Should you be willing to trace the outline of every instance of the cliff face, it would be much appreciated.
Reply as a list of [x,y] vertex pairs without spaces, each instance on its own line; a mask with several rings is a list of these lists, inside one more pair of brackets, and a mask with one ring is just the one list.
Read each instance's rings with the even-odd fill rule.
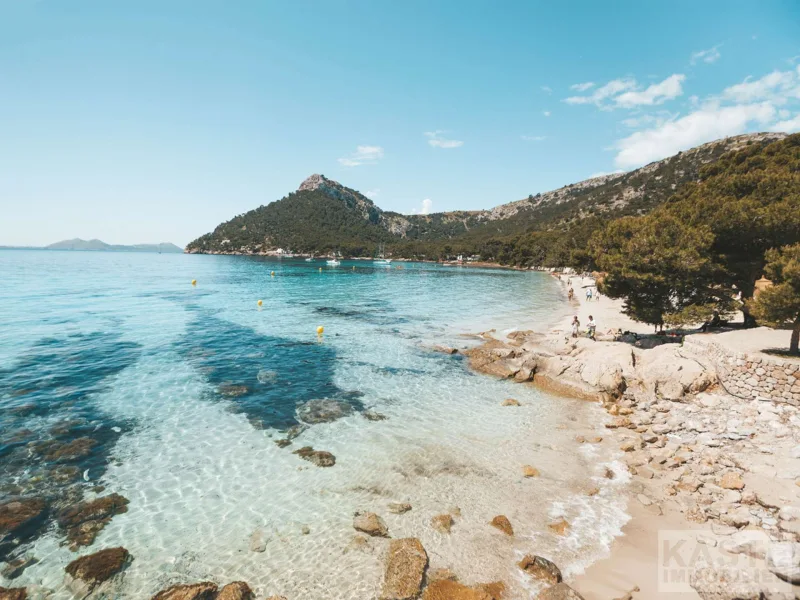
[[425,215],[405,215],[383,211],[364,195],[320,174],[312,175],[302,182],[297,191],[279,200],[236,217],[187,245],[187,253],[263,253],[280,247],[299,252],[327,252],[338,250],[358,255],[373,255],[377,243],[453,240],[466,236],[486,238],[521,233],[533,227],[540,229],[562,228],[592,216],[616,217],[625,214],[643,214],[665,201],[682,184],[698,180],[701,166],[717,160],[726,153],[753,144],[765,144],[786,137],[781,133],[757,133],[727,138],[706,144],[630,172],[604,175],[498,206],[490,210],[458,211]]

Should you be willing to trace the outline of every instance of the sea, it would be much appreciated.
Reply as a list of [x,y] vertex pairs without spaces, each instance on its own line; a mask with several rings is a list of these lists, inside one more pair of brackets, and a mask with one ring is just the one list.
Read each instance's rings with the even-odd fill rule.
[[[418,537],[428,553],[430,568],[449,568],[465,583],[504,581],[509,599],[531,597],[538,585],[515,564],[527,553],[551,558],[568,578],[603,556],[627,519],[623,492],[628,478],[612,443],[578,444],[576,435],[602,435],[605,414],[597,404],[548,394],[533,387],[473,373],[462,356],[432,351],[435,344],[463,348],[476,344],[476,333],[491,330],[500,338],[517,329],[548,330],[566,314],[563,288],[546,273],[397,262],[386,265],[344,260],[335,268],[320,260],[145,253],[0,250],[0,503],[38,496],[48,503],[47,519],[21,539],[5,540],[1,560],[36,559],[19,576],[0,575],[2,587],[27,587],[34,598],[72,599],[74,586],[63,570],[74,558],[121,545],[133,556],[127,570],[93,593],[93,597],[148,598],[171,584],[246,581],[260,597],[282,595],[291,600],[379,598],[389,539],[354,540],[353,515],[365,510],[382,516],[391,538]],[[112,517],[90,545],[70,548],[58,518],[64,508],[111,494],[128,498],[127,512]],[[335,465],[322,468],[293,453],[304,446],[334,454]],[[433,529],[430,519],[446,512],[454,517],[450,534]],[[497,515],[506,515],[515,529],[512,538],[488,524]],[[390,503],[409,503],[412,510],[399,515],[389,511]],[[561,535],[547,526],[563,517],[570,525]],[[523,477],[524,464],[540,470],[540,477]],[[521,406],[501,406],[506,398],[517,399]]]

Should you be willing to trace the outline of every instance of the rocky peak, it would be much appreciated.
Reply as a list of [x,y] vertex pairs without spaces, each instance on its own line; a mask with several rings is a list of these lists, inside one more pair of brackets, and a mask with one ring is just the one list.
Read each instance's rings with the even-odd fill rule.
[[332,181],[319,174],[312,174],[301,183],[297,191],[306,191],[304,190],[312,191],[324,186],[332,184],[337,187],[343,187],[338,182]]

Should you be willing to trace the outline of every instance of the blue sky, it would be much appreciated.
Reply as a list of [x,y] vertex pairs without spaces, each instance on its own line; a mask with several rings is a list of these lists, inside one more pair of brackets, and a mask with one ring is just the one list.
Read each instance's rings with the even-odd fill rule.
[[230,217],[282,197],[312,173],[321,173],[368,194],[384,209],[405,212],[487,208],[603,173],[631,169],[709,140],[750,131],[800,129],[800,3],[792,1],[656,2],[497,2],[462,0],[265,1],[94,1],[0,0],[0,244],[36,245],[73,237],[97,237],[112,243],[173,241],[181,246]]

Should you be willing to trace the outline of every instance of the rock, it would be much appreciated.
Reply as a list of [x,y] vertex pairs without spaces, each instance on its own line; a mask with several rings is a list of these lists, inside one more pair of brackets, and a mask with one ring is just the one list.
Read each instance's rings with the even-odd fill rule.
[[249,545],[250,551],[255,552],[261,553],[266,550],[267,542],[264,532],[261,528],[257,528],[259,529],[254,530],[250,537],[250,541]]
[[478,586],[469,587],[454,581],[444,579],[427,584],[421,600],[492,600],[493,596],[486,590]]
[[639,445],[635,441],[631,440],[627,440],[620,445],[620,449],[624,452],[632,452],[638,449]]
[[220,395],[227,397],[238,397],[246,394],[249,392],[249,388],[244,385],[226,384],[222,384],[218,386],[217,390]]
[[274,442],[279,448],[283,448],[288,446],[292,444],[291,440],[287,438],[282,438],[274,440]]
[[381,517],[374,513],[370,512],[357,513],[353,522],[353,526],[356,530],[367,534],[374,537],[389,537],[387,526]]
[[459,351],[455,348],[441,345],[435,345],[432,349],[436,352],[453,355]]
[[558,535],[565,536],[570,526],[568,522],[562,517],[556,521],[548,524],[548,528],[553,532]]
[[108,580],[124,569],[131,560],[130,553],[124,548],[118,547],[100,551],[77,559],[68,564],[65,570],[72,577],[89,585],[90,589]]
[[428,571],[427,573],[426,580],[429,584],[433,582],[442,580],[457,581],[458,577],[448,568],[436,568]]
[[201,582],[201,583],[181,585],[175,585],[163,590],[154,596],[151,600],[214,600],[218,589],[217,585],[211,582]]
[[779,511],[778,516],[781,520],[788,521],[800,520],[800,507],[796,506],[789,505],[781,507]]
[[740,490],[744,488],[745,486],[744,482],[739,474],[733,471],[729,471],[720,479],[718,484],[722,489]]
[[16,540],[25,541],[33,537],[44,523],[47,515],[47,506],[45,500],[41,498],[22,498],[0,503],[0,560],[4,559],[16,546]]
[[766,556],[766,562],[769,570],[783,580],[793,584],[800,584],[800,544],[793,542],[773,542],[768,545]]
[[560,583],[547,588],[538,594],[537,600],[584,600],[584,598],[577,592],[565,583]]
[[765,559],[766,550],[768,545],[767,540],[759,534],[757,537],[751,529],[734,533],[729,539],[724,541],[724,545],[723,550],[731,554],[743,554],[752,558],[761,559]]
[[94,500],[81,502],[66,508],[58,514],[57,519],[60,528],[64,531],[73,551],[79,547],[91,545],[99,533],[111,520],[115,515],[127,512],[128,499],[118,494],[114,493]]
[[502,402],[502,406],[521,406],[521,404],[517,400],[512,398],[508,398]]
[[373,548],[370,543],[370,539],[364,536],[360,535],[355,535],[348,545],[344,550],[344,553],[348,553],[352,551],[371,552]]
[[332,422],[341,418],[351,415],[353,411],[353,407],[348,403],[332,399],[314,399],[300,405],[297,409],[297,416],[300,421],[307,424],[317,424],[321,423]]
[[611,429],[621,428],[625,428],[629,427],[632,423],[630,418],[626,416],[618,416],[613,419],[609,422],[605,424],[605,427]]
[[88,437],[82,437],[73,440],[67,443],[62,443],[52,440],[36,446],[36,450],[40,451],[46,460],[56,462],[70,462],[78,460],[87,456],[91,453],[92,448],[97,444],[97,441]]
[[26,600],[28,599],[26,588],[7,588],[0,586],[0,600]]
[[434,529],[440,533],[445,534],[449,534],[454,523],[453,518],[451,514],[441,514],[433,517],[431,521],[431,525]]
[[388,508],[389,512],[396,514],[403,514],[407,512],[412,510],[412,505],[409,503],[398,503],[389,503]]
[[514,534],[513,528],[509,520],[506,516],[502,515],[498,515],[493,518],[490,524],[504,533],[509,536],[513,536]]
[[417,538],[405,538],[391,541],[389,547],[385,568],[384,579],[380,596],[380,600],[411,600],[419,595],[428,562],[428,558],[424,548]]
[[306,525],[303,525],[301,528],[301,534],[304,535],[309,535],[311,532],[310,527]]
[[273,596],[268,597],[266,600],[289,600],[284,596],[273,595]]
[[653,502],[649,497],[643,494],[637,494],[637,499],[642,505],[646,506],[650,506]]
[[703,600],[760,600],[767,597],[762,594],[762,581],[754,580],[751,569],[744,569],[736,565],[705,566],[690,572],[689,577],[689,583]]
[[498,581],[494,582],[474,585],[472,589],[480,590],[488,594],[490,600],[501,600],[505,592],[506,586],[502,581]]
[[590,488],[587,492],[588,497],[589,496],[593,496],[598,495],[600,491],[599,487],[594,487]]
[[9,560],[4,568],[0,572],[2,576],[10,580],[16,579],[18,577],[29,567],[37,563],[38,561],[34,556],[23,556],[12,560]]
[[551,561],[543,557],[536,555],[526,555],[518,564],[521,569],[538,580],[554,585],[560,583],[563,579],[560,569]]
[[230,583],[224,586],[214,600],[255,600],[255,595],[250,588],[247,583],[239,581]]
[[529,465],[525,465],[522,467],[523,475],[524,477],[529,478],[541,476],[539,470]]
[[312,463],[319,467],[330,467],[334,466],[336,461],[335,457],[332,453],[325,451],[315,451],[312,446],[307,446],[294,451],[293,454],[299,455],[299,457]]
[[383,414],[370,409],[368,409],[361,413],[364,418],[370,421],[381,421],[386,420],[389,418]]

